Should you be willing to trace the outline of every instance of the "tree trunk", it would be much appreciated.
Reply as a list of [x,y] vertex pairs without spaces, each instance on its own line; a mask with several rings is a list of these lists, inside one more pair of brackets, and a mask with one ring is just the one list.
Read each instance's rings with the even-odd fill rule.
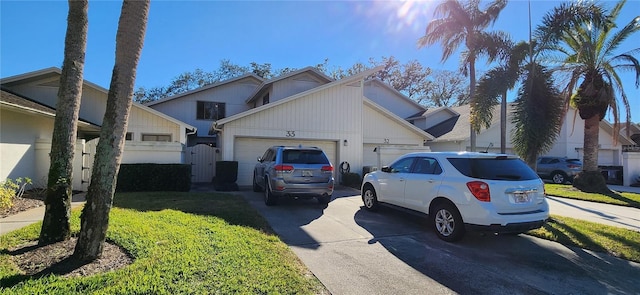
[[[475,85],[476,81],[475,72],[475,56],[471,55],[469,58],[470,63],[469,65],[470,71],[469,69],[470,83],[470,102],[472,106],[475,99]],[[476,149],[476,132],[472,123],[470,121],[470,151],[475,153]],[[470,113],[474,114],[476,110],[470,109]]]
[[584,151],[583,162],[583,171],[576,176],[573,182],[573,186],[585,192],[607,193],[610,191],[607,186],[604,178],[600,173],[598,167],[599,134],[600,113],[596,113],[585,120],[584,127],[584,142],[583,147]]
[[506,89],[502,96],[501,104],[500,131],[500,143],[501,141],[500,148],[500,152],[504,154],[506,153],[506,141],[507,109],[507,92]]
[[60,79],[60,84],[57,95],[56,113],[52,138],[50,157],[50,166],[48,174],[47,192],[45,200],[45,212],[39,238],[39,244],[44,245],[68,239],[70,235],[70,213],[72,193],[72,185],[73,161],[76,142],[77,127],[82,93],[83,74],[88,26],[88,1],[69,1],[69,8],[65,41],[64,59]]
[[149,0],[141,1],[125,0],[122,6],[116,39],[116,57],[99,142],[97,146],[91,182],[87,194],[87,202],[84,208],[81,219],[81,228],[74,254],[76,258],[85,261],[95,260],[101,256],[109,223],[109,215],[113,200],[120,163],[125,141],[125,136],[132,100],[137,66],[142,49],[146,28],[149,6]]

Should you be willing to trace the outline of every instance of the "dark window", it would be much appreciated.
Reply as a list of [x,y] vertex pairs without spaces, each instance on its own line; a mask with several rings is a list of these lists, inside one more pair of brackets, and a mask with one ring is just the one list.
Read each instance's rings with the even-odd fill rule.
[[132,141],[133,139],[133,133],[131,132],[127,132],[125,136],[125,140],[128,141]]
[[498,157],[494,158],[448,158],[449,162],[461,173],[466,176],[479,179],[500,180],[508,180],[512,181],[525,180],[530,180],[538,178],[538,175],[528,166],[521,160],[516,158],[515,158]]
[[213,102],[201,101],[197,101],[197,113],[196,117],[200,120],[217,120],[225,118],[226,114],[225,109],[225,103]]
[[142,141],[148,141],[167,142],[171,142],[171,135],[163,134],[142,134]]
[[329,160],[327,158],[321,150],[283,150],[283,163],[292,164],[328,164]]
[[414,166],[412,170],[413,173],[424,174],[439,174],[443,171],[440,167],[440,166],[436,160],[432,158],[423,158],[421,157],[416,159]]
[[265,105],[269,103],[270,101],[269,94],[268,92],[265,96],[264,95],[262,99],[263,101],[263,105]]
[[415,158],[411,157],[407,158],[404,158],[394,163],[390,166],[391,170],[389,171],[392,173],[410,173],[411,171],[411,167]]

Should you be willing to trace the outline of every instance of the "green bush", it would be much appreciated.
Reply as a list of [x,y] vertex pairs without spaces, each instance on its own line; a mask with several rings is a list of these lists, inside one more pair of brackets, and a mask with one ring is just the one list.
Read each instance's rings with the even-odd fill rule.
[[119,171],[116,189],[117,192],[161,191],[189,191],[191,186],[191,165],[187,164],[156,164],[146,163],[144,164],[122,164]]
[[342,183],[343,185],[355,188],[360,188],[361,182],[362,181],[359,174],[357,173],[343,173],[342,176]]
[[5,182],[0,182],[0,209],[10,208],[13,204],[13,199],[17,197],[21,197],[24,192],[25,188],[27,184],[31,184],[31,178],[18,178],[14,181],[8,178]]

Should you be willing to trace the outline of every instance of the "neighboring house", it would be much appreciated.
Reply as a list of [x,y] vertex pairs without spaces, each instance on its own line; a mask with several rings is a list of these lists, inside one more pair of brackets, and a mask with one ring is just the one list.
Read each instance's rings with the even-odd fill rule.
[[340,178],[338,170],[342,162],[348,162],[352,172],[361,173],[363,166],[377,166],[385,164],[402,153],[418,150],[428,150],[424,145],[424,141],[432,139],[431,135],[411,124],[403,118],[382,107],[390,98],[379,98],[377,103],[365,96],[365,78],[379,70],[378,68],[336,81],[318,73],[314,68],[307,68],[264,82],[246,102],[250,104],[256,103],[256,108],[216,121],[211,130],[220,136],[218,146],[221,150],[222,160],[239,161],[238,185],[251,185],[253,170],[257,157],[261,156],[268,147],[275,145],[296,145],[317,146],[324,150],[336,169],[336,179]]
[[[7,178],[30,177],[37,186],[45,186],[49,167],[49,156],[61,69],[49,68],[38,71],[1,79],[2,95],[0,109],[0,181]],[[183,163],[187,134],[195,132],[197,128],[142,105],[134,103],[130,112],[122,163]],[[86,190],[88,183],[100,129],[106,106],[108,90],[84,80],[80,110],[74,166],[73,189],[78,190]]]
[[[469,150],[470,144],[469,138],[470,130],[469,118],[470,110],[469,104],[457,107],[441,108],[424,114],[428,121],[437,116],[440,119],[424,128],[437,138],[427,143],[432,151],[442,151]],[[583,153],[584,122],[575,110],[570,110],[565,118],[559,135],[550,151],[544,155],[548,156],[558,156],[582,159]],[[623,151],[623,146],[635,144],[631,139],[623,134],[615,138],[613,125],[603,119],[600,123],[600,132],[599,136],[600,146],[598,160],[600,166],[623,166],[625,170],[630,167],[635,167],[634,161],[630,162],[624,160],[627,155]],[[496,106],[493,110],[492,122],[489,128],[481,130],[477,137],[477,151],[500,152],[500,107]],[[506,142],[506,153],[514,153],[511,142],[513,126],[511,119],[512,110],[509,106],[508,111]],[[640,164],[637,170],[634,168],[624,173],[625,181],[640,174]]]

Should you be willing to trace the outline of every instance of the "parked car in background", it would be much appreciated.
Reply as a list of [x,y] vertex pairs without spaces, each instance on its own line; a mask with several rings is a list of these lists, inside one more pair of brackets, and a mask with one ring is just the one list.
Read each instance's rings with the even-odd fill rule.
[[548,179],[557,184],[562,184],[568,182],[572,182],[574,177],[582,170],[582,163],[579,159],[575,159],[563,157],[539,157],[537,163],[537,174],[544,179]]
[[497,233],[522,233],[542,226],[549,216],[549,209],[546,199],[543,182],[532,169],[516,156],[500,154],[460,152],[422,152],[405,154],[390,165],[365,175],[361,189],[363,203],[367,210],[376,210],[381,203],[429,215],[438,237],[446,241],[456,241],[463,237],[466,230],[476,230]]
[[324,152],[320,148],[312,147],[297,147],[273,146],[266,151],[262,157],[258,157],[258,163],[254,166],[253,181],[253,188],[254,192],[264,191],[264,203],[269,206],[275,205],[280,197],[292,197],[309,198],[316,197],[319,203],[326,203],[330,202],[334,187],[333,166]]

